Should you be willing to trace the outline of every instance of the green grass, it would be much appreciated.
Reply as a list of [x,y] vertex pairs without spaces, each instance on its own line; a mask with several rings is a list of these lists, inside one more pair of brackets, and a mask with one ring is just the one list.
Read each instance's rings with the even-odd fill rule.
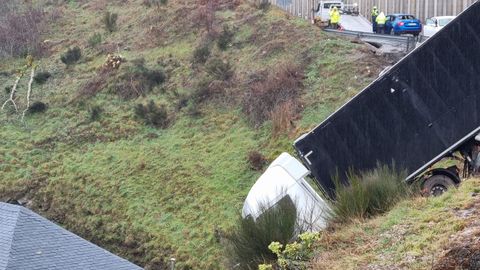
[[[169,9],[147,9],[137,0],[121,5],[107,4],[108,10],[119,14],[117,31],[107,35],[102,27],[101,18],[104,10],[92,10],[99,1],[71,2],[63,6],[64,14],[45,34],[45,39],[60,42],[50,48],[51,56],[36,60],[41,70],[50,72],[53,76],[43,86],[34,85],[32,98],[49,104],[46,114],[28,116],[23,124],[13,115],[0,112],[0,180],[0,199],[27,197],[36,211],[84,237],[139,264],[153,267],[166,258],[176,257],[179,267],[189,266],[195,269],[224,269],[225,250],[216,240],[215,231],[228,232],[235,224],[244,199],[260,173],[251,170],[247,160],[248,153],[253,150],[261,151],[270,161],[283,151],[294,153],[291,144],[296,136],[317,124],[369,81],[371,76],[359,74],[358,79],[351,78],[350,72],[361,72],[363,65],[351,65],[366,60],[358,46],[326,34],[296,18],[287,19],[285,14],[273,8],[265,14],[244,3],[236,11],[220,11],[217,16],[227,23],[240,26],[231,49],[221,53],[214,45],[212,55],[227,59],[235,68],[235,78],[227,87],[229,102],[208,102],[199,107],[202,116],[189,116],[184,110],[173,111],[179,95],[192,92],[196,81],[205,73],[191,67],[191,54],[203,37],[203,29],[190,30],[191,17],[178,17],[176,12],[184,8],[183,4],[169,1]],[[255,129],[248,124],[239,104],[244,91],[248,89],[248,74],[274,69],[278,64],[293,60],[303,64],[307,78],[302,98],[305,108],[297,122],[297,128],[275,137],[271,137],[271,124],[268,120],[262,127]],[[167,82],[145,97],[130,101],[123,100],[104,90],[92,98],[81,102],[71,102],[77,91],[93,78],[106,59],[106,53],[97,48],[86,48],[90,35],[95,32],[102,33],[102,45],[115,44],[113,54],[118,48],[129,64],[132,59],[145,58],[147,67],[157,67],[165,59],[173,59],[179,65],[164,67],[169,70]],[[164,130],[151,129],[135,119],[133,109],[136,104],[150,100],[166,103],[173,118],[172,126]],[[59,62],[60,54],[76,44],[82,48],[82,59],[68,70]],[[283,51],[263,57],[257,55],[259,47],[278,39],[284,41]],[[24,59],[8,59],[0,62],[0,71],[10,71],[23,66]],[[12,77],[0,76],[0,100],[6,99],[3,87],[14,81]],[[90,122],[89,109],[98,105],[103,111],[98,121]],[[24,107],[27,78],[20,83],[18,104]],[[150,26],[164,28],[163,37],[152,36]],[[236,23],[247,14],[258,15],[250,22]],[[310,61],[299,60],[302,54],[310,55]],[[250,43],[254,35],[256,44]]]
[[407,269],[428,269],[432,267],[432,261],[436,261],[444,248],[448,248],[448,242],[450,237],[466,228],[470,222],[474,221],[475,217],[463,218],[456,212],[471,208],[477,199],[469,194],[475,191],[480,183],[479,179],[468,179],[459,188],[450,190],[445,194],[439,197],[418,197],[401,202],[386,214],[372,219],[355,222],[348,226],[338,227],[332,232],[324,232],[317,251],[317,257],[313,266],[322,269],[327,266],[331,269],[357,269],[363,267],[394,268],[398,265]]

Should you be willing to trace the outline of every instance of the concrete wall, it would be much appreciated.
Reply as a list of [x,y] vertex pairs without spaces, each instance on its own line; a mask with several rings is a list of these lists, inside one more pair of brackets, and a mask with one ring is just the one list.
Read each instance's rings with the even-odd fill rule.
[[[384,11],[386,13],[409,13],[414,15],[419,18],[424,22],[426,18],[444,15],[457,15],[477,0],[344,0],[344,3],[349,4],[357,3],[359,5],[360,13],[366,17],[370,17],[370,13],[373,6],[377,6],[380,11]],[[269,2],[282,8],[293,15],[308,19],[312,19],[312,9],[315,7],[319,0],[268,0]]]

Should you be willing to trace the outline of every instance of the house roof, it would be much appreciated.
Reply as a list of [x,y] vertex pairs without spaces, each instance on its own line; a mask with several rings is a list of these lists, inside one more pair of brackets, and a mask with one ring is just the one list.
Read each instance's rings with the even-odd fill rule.
[[27,269],[87,269],[118,270],[143,269],[138,266],[131,263],[66,230],[52,222],[23,207],[0,202],[0,270]]

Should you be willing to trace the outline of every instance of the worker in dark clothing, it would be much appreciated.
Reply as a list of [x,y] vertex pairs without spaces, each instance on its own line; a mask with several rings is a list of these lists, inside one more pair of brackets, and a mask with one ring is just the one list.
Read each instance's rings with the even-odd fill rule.
[[371,13],[372,23],[372,27],[373,33],[376,33],[377,31],[377,24],[376,19],[379,14],[378,10],[376,6],[374,6]]
[[380,12],[376,19],[377,27],[377,33],[380,34],[384,34],[385,25],[386,21],[386,17],[384,13],[382,12]]

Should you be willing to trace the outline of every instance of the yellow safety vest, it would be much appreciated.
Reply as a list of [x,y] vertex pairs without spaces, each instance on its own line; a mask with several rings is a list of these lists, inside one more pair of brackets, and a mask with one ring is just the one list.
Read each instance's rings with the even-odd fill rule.
[[337,9],[337,11],[334,11],[331,16],[331,23],[339,23],[340,19],[340,13]]
[[383,24],[383,26],[386,22],[386,16],[384,15],[380,15],[378,16],[377,16],[376,20],[377,24]]
[[378,9],[373,9],[371,15],[374,16],[378,16],[379,14]]

